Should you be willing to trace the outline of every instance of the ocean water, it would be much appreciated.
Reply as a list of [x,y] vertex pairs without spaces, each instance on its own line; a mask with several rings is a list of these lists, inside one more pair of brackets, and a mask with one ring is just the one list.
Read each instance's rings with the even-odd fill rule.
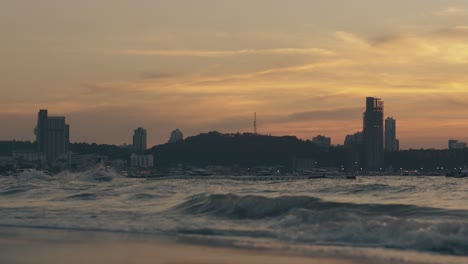
[[104,231],[134,234],[143,234],[148,237],[169,237],[183,242],[216,246],[291,252],[298,254],[385,259],[392,263],[468,263],[468,179],[456,179],[440,177],[360,177],[356,180],[323,179],[288,181],[249,181],[226,179],[166,179],[150,180],[125,178],[111,170],[100,167],[83,173],[62,173],[53,177],[39,172],[26,172],[16,177],[0,176],[0,227],[25,227],[91,231]]

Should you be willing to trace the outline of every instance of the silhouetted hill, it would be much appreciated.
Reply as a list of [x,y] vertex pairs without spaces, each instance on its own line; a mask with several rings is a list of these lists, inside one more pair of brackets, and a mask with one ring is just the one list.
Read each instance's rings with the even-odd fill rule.
[[243,166],[276,165],[291,166],[293,157],[304,158],[314,158],[323,166],[335,166],[338,164],[343,164],[343,152],[341,148],[331,148],[327,150],[322,149],[314,143],[310,141],[304,141],[292,136],[287,136],[279,137],[250,134],[223,134],[216,132],[211,132],[187,138],[186,140],[175,143],[156,146],[148,152],[154,154],[157,166],[168,166],[180,164],[201,166],[212,165],[223,165],[230,166],[234,165]]

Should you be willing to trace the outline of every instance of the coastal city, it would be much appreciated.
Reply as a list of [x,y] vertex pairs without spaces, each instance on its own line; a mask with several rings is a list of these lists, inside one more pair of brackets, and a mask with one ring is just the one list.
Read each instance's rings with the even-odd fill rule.
[[[342,177],[354,180],[357,175],[419,175],[464,177],[468,176],[466,155],[467,143],[452,139],[448,140],[448,150],[400,150],[400,143],[396,136],[397,130],[396,119],[392,117],[384,118],[384,101],[378,98],[367,97],[363,117],[363,130],[345,137],[343,145],[332,146],[330,138],[320,134],[309,140],[300,140],[293,136],[276,137],[257,134],[257,117],[254,113],[253,133],[222,134],[217,132],[211,132],[185,139],[181,130],[177,129],[171,132],[166,144],[149,148],[147,143],[148,131],[140,126],[133,131],[132,144],[114,145],[102,145],[70,142],[70,125],[66,121],[66,117],[49,115],[48,110],[43,109],[38,112],[37,124],[34,130],[36,142],[0,141],[5,150],[0,158],[0,173],[7,175],[17,175],[26,170],[40,170],[47,173],[56,173],[62,171],[84,171],[97,166],[112,168],[127,177],[149,178],[194,176],[254,176],[258,177],[289,176],[308,178],[333,177]],[[237,147],[232,147],[231,142],[238,142]],[[223,160],[218,157],[223,155],[230,158]],[[420,162],[423,157],[426,162]]]
[[305,0],[211,0],[183,1],[157,0],[21,1],[0,1],[0,72],[0,264],[137,264],[141,263],[184,264],[468,264],[468,0],[321,1]]

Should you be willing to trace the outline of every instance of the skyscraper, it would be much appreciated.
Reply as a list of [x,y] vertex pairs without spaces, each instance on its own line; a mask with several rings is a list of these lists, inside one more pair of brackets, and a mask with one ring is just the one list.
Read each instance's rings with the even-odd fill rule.
[[47,128],[48,110],[43,109],[39,111],[38,115],[38,119],[36,127],[34,131],[36,138],[37,151],[39,152],[43,152],[45,153],[46,148]]
[[147,148],[147,134],[146,129],[140,127],[134,130],[133,141],[133,146],[134,152],[138,153],[139,154],[144,152]]
[[41,152],[46,154],[47,163],[52,164],[50,163],[54,162],[59,155],[67,152],[69,147],[69,125],[65,121],[65,117],[61,116],[48,116],[48,110],[43,109],[39,111],[37,124],[35,130],[37,149],[38,152]]
[[372,171],[378,171],[383,168],[384,164],[383,138],[384,136],[383,117],[384,115],[384,103],[380,98],[366,97],[366,111],[363,118],[363,130],[365,166],[366,169]]
[[396,121],[393,117],[388,117],[385,121],[385,149],[386,151],[393,152],[397,151],[396,140],[397,142],[396,135]]

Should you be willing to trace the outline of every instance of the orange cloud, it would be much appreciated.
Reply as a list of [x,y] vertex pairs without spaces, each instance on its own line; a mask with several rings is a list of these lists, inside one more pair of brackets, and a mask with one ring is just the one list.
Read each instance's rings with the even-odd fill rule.
[[[191,74],[148,74],[151,78],[128,80],[113,80],[87,83],[76,93],[48,99],[47,106],[60,112],[85,112],[124,107],[134,112],[135,119],[141,118],[151,123],[164,123],[169,119],[186,125],[191,133],[203,132],[205,128],[229,132],[250,131],[251,114],[256,111],[263,119],[262,128],[264,132],[277,135],[294,134],[302,138],[310,138],[318,133],[331,135],[336,143],[342,143],[344,136],[361,129],[364,96],[378,96],[385,100],[388,114],[396,117],[400,123],[402,144],[418,138],[421,130],[428,129],[427,122],[437,131],[464,129],[463,125],[457,128],[456,124],[465,121],[466,105],[458,103],[468,101],[468,45],[463,40],[468,37],[468,26],[458,26],[421,34],[404,34],[375,38],[366,38],[351,32],[339,31],[332,34],[326,49],[318,46],[304,49],[292,48],[221,50],[126,50],[120,53],[150,57],[155,56],[172,57],[192,69]],[[10,113],[24,113],[23,109],[38,108],[37,104],[12,104],[1,108]],[[267,67],[257,60],[270,60],[279,56],[285,60]],[[231,66],[219,71],[220,64]],[[194,57],[202,63],[192,65]],[[206,62],[206,69],[198,68]]]
[[309,55],[332,56],[337,55],[333,52],[325,49],[317,48],[278,48],[276,49],[254,49],[232,50],[140,50],[132,49],[116,52],[119,53],[133,55],[165,56],[186,57],[223,57],[230,56],[253,55]]

